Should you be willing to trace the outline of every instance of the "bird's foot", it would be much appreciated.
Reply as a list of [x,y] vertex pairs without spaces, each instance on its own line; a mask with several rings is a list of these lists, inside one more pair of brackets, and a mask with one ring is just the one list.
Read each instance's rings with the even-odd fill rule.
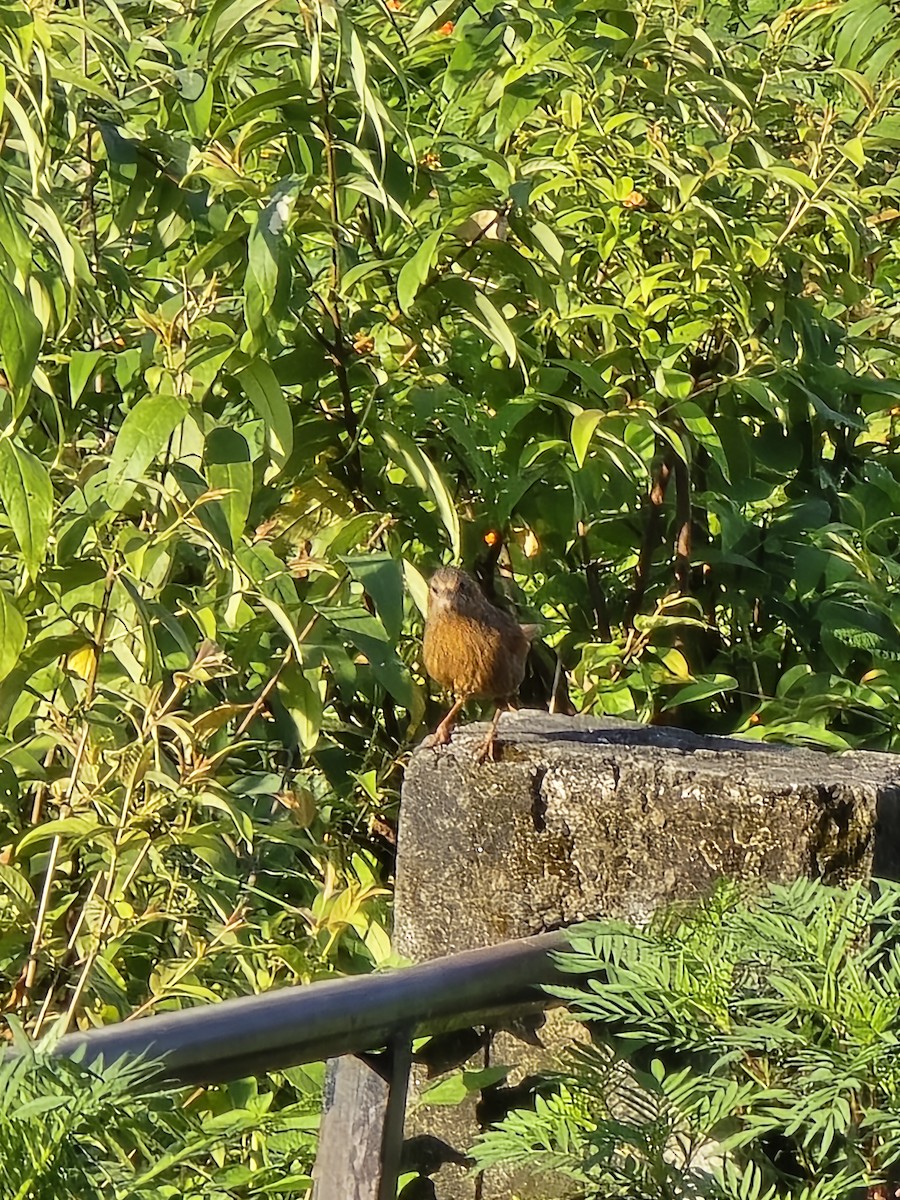
[[425,738],[423,744],[427,748],[436,749],[449,743],[451,739],[452,726],[446,726],[442,723],[433,734]]
[[508,703],[504,702],[497,705],[485,739],[478,748],[475,755],[475,763],[481,764],[488,760],[496,761],[496,737],[498,725],[503,712],[508,708]]
[[476,751],[474,757],[476,764],[480,765],[487,761],[496,761],[496,739],[493,727],[489,734],[479,746]]

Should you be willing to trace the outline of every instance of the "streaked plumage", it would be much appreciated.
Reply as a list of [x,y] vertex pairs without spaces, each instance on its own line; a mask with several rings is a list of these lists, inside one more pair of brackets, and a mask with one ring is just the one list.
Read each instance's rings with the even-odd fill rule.
[[530,642],[537,630],[537,626],[520,624],[486,599],[476,581],[460,569],[445,567],[434,572],[429,586],[429,610],[424,633],[423,654],[426,670],[437,683],[455,696],[456,703],[436,731],[434,744],[443,744],[449,740],[454,718],[466,700],[473,698],[501,701],[482,758],[490,751],[499,714],[522,684]]

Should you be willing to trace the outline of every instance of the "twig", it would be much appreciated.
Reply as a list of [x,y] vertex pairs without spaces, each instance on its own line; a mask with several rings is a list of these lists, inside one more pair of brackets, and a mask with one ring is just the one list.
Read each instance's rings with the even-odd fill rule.
[[[58,833],[53,839],[44,878],[30,949],[23,976],[23,984],[19,1003],[22,1007],[26,1006],[36,976],[38,957],[43,938],[43,929],[62,840]],[[82,730],[81,739],[73,760],[72,772],[64,801],[60,806],[60,817],[65,817],[70,810],[70,803],[74,793],[89,733],[89,724],[85,721]]]
[[[667,446],[664,453],[656,459],[652,472],[650,489],[644,504],[646,518],[643,538],[635,574],[635,583],[626,608],[625,624],[634,628],[634,621],[643,600],[648,584],[649,573],[653,552],[660,543],[662,512],[674,460],[674,451]],[[661,439],[657,438],[657,448],[659,452]]]
[[600,578],[598,563],[590,557],[587,530],[584,522],[579,520],[577,529],[581,550],[583,566],[597,634],[602,642],[612,642],[612,634],[609,622],[605,595]]
[[[240,738],[265,705],[267,699],[276,685],[281,673],[291,660],[293,656],[293,646],[289,645],[285,650],[281,662],[276,669],[246,713],[235,733],[235,740]],[[319,612],[315,612],[297,636],[298,643],[302,644],[309,635],[320,616]],[[343,585],[345,577],[341,577],[325,597],[326,602],[334,597]]]
[[352,401],[352,394],[346,367],[347,350],[342,327],[338,295],[341,281],[340,222],[337,173],[330,108],[331,92],[323,65],[319,73],[322,125],[328,181],[332,242],[332,265],[328,301],[325,307],[334,329],[334,342],[329,347],[342,400],[345,427],[350,445],[348,465],[352,479],[351,491],[362,495],[363,473],[358,438],[359,425]]
[[673,468],[676,488],[676,521],[677,525],[674,552],[674,571],[677,584],[682,594],[687,595],[690,587],[690,573],[692,553],[692,516],[691,483],[688,465],[679,456],[675,456]]
[[293,647],[289,645],[284,651],[282,660],[249,708],[237,729],[235,733],[235,740],[239,739],[266,704],[267,699],[275,687],[283,670],[290,662],[293,656]]

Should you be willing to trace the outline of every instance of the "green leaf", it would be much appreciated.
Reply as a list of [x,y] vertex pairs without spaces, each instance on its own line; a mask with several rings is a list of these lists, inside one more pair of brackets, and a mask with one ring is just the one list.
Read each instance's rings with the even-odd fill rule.
[[218,502],[223,512],[231,534],[232,544],[237,546],[243,534],[250,508],[253,484],[253,469],[249,446],[245,438],[235,430],[220,426],[212,430],[207,437],[204,451],[206,477],[211,487],[217,489],[228,489],[228,494],[222,497]]
[[718,466],[727,481],[730,477],[730,471],[727,459],[718,433],[710,419],[705,415],[699,405],[694,402],[680,402],[676,409],[678,417],[697,442],[707,450]]
[[77,239],[69,235],[64,228],[54,208],[47,202],[42,203],[23,197],[22,206],[25,213],[45,234],[56,253],[56,257],[65,279],[70,286],[74,286],[77,280],[89,285],[94,281],[83,251]]
[[514,365],[518,357],[518,352],[514,335],[505,320],[490,300],[480,290],[474,293],[475,305],[484,318],[486,331],[494,338],[507,355],[510,365]]
[[319,683],[321,678],[321,670],[304,670],[295,663],[289,663],[283,668],[278,677],[277,689],[281,702],[294,723],[300,749],[306,755],[311,754],[317,745],[324,707]]
[[457,6],[457,0],[449,0],[449,2],[444,2],[440,2],[428,4],[422,11],[416,20],[412,28],[406,35],[407,41],[410,45],[431,30],[443,24]]
[[849,69],[831,67],[830,71],[846,80],[863,100],[868,110],[875,109],[876,100],[875,93],[870,82],[863,74]]
[[290,177],[277,185],[269,201],[259,212],[248,237],[248,261],[244,285],[245,301],[244,309],[247,326],[256,347],[264,346],[284,312],[284,301],[290,280],[290,274],[285,232],[296,202],[299,181]]
[[473,283],[457,276],[443,278],[439,285],[440,290],[466,313],[474,326],[504,350],[511,366],[514,366],[518,355],[515,338],[509,326],[485,294],[475,287]]
[[156,641],[156,633],[160,623],[173,633],[177,643],[181,644],[184,635],[166,611],[156,606],[151,607],[143,597],[140,589],[128,576],[126,572],[121,572],[118,577],[116,586],[124,590],[133,604],[142,635],[144,652],[143,675],[144,682],[155,683],[160,679],[162,674],[161,656]]
[[694,386],[693,377],[688,373],[674,369],[663,367],[658,367],[654,374],[654,384],[663,396],[674,399],[686,399],[692,394]]
[[494,145],[495,150],[501,150],[509,138],[527,119],[536,109],[542,98],[542,93],[531,80],[523,79],[509,86],[505,89],[499,103],[496,115]]
[[439,231],[434,231],[425,238],[415,253],[400,270],[397,282],[397,296],[402,311],[408,311],[421,287],[426,281],[434,261],[441,235]]
[[69,379],[70,398],[73,406],[77,404],[83,394],[88,382],[96,375],[98,367],[105,357],[104,352],[97,350],[89,351],[74,351],[70,357],[68,373]]
[[455,1106],[466,1100],[470,1093],[465,1083],[462,1071],[455,1071],[447,1077],[437,1081],[424,1089],[421,1094],[421,1103],[427,1105]]
[[31,852],[38,846],[57,837],[72,837],[75,842],[83,840],[96,832],[99,820],[95,813],[65,817],[49,821],[35,827],[24,834],[17,843],[15,850],[17,857],[24,857],[27,850]]
[[166,445],[168,440],[185,417],[189,409],[189,400],[185,397],[163,394],[150,394],[141,399],[127,415],[117,435],[109,463],[106,492],[107,502],[113,511],[121,511],[130,500],[138,484],[144,480],[147,469]]
[[403,621],[403,577],[400,564],[388,553],[374,553],[362,556],[345,556],[343,560],[354,579],[360,582],[375,604],[376,610],[390,638],[396,642],[400,639]]
[[421,1103],[431,1105],[455,1105],[461,1103],[470,1095],[505,1080],[511,1071],[508,1066],[498,1065],[475,1071],[457,1071],[427,1087],[421,1092]]
[[20,798],[20,790],[17,776],[14,768],[9,761],[0,760],[0,811],[18,817],[18,806]]
[[270,6],[273,0],[216,0],[205,12],[201,36],[204,42],[208,41],[210,52],[214,55],[235,31],[245,32],[247,28],[252,26],[253,18]]
[[6,678],[16,665],[25,643],[27,632],[26,622],[11,599],[0,588],[0,680]]
[[[20,219],[20,213],[12,206],[7,189],[0,188],[0,251],[8,255],[20,275],[27,278],[31,266],[33,246],[31,239],[27,236]],[[2,67],[0,65],[0,96],[2,96],[4,79]],[[0,111],[2,111],[2,102],[0,102]]]
[[0,863],[0,886],[13,900],[21,916],[27,919],[31,917],[35,910],[36,899],[33,891],[27,879],[16,868]]
[[169,470],[188,504],[192,506],[194,515],[215,544],[221,549],[227,552],[233,551],[234,543],[228,523],[221,503],[207,498],[211,489],[208,480],[186,463],[177,461],[170,464]]
[[272,369],[266,361],[258,359],[251,362],[235,376],[250,402],[266,426],[268,443],[272,462],[266,472],[265,477],[267,482],[279,474],[293,448],[293,423],[290,410],[281,387]]
[[234,797],[223,791],[206,790],[197,797],[197,801],[200,805],[220,811],[227,815],[233,823],[235,828],[246,844],[247,850],[252,851],[255,831],[253,821],[249,814],[241,808]]
[[856,137],[851,139],[839,147],[842,154],[855,166],[860,170],[864,169],[866,162],[866,157],[862,138]]
[[471,321],[478,328],[491,340],[497,342],[507,355],[510,365],[514,365],[518,357],[515,337],[504,319],[489,299],[470,281],[455,276],[443,278],[439,285],[439,289],[468,314]]
[[460,548],[460,524],[455,504],[439,471],[420,447],[409,437],[386,425],[382,425],[378,430],[380,437],[394,460],[405,468],[418,486],[433,497],[449,537],[454,555],[458,556]]
[[767,168],[768,173],[772,178],[789,184],[803,196],[807,196],[815,191],[815,184],[809,175],[795,168],[773,164]]
[[712,676],[699,679],[679,689],[664,705],[662,709],[667,710],[684,704],[696,702],[724,692],[736,689],[739,685],[737,680],[731,676],[722,674],[717,674]]
[[593,35],[598,38],[606,38],[615,41],[630,40],[627,33],[615,26],[603,21],[597,21],[593,26]]
[[309,99],[309,85],[305,80],[293,79],[273,87],[265,88],[223,112],[221,122],[211,134],[211,140],[220,141],[230,132],[241,127],[268,110],[277,113],[289,101],[292,108]]
[[30,305],[14,285],[0,272],[0,355],[7,378],[17,400],[24,398],[30,389],[34,369],[37,363],[43,337],[42,326]]
[[562,244],[552,229],[543,222],[535,220],[530,227],[530,232],[548,257],[558,269],[564,266],[565,251]]
[[0,439],[0,497],[29,575],[34,579],[45,558],[53,509],[53,489],[48,472],[41,462],[25,449],[9,439]]
[[341,630],[353,644],[366,658],[376,678],[396,700],[413,714],[421,715],[422,703],[420,695],[405,665],[400,659],[381,622],[363,608],[345,607],[320,607],[318,613],[337,629]]
[[584,409],[573,418],[571,429],[571,442],[577,463],[580,468],[584,466],[589,446],[597,426],[604,415],[601,410],[591,409]]
[[566,89],[562,94],[562,117],[564,125],[573,131],[581,127],[583,116],[583,99],[580,93],[574,89]]

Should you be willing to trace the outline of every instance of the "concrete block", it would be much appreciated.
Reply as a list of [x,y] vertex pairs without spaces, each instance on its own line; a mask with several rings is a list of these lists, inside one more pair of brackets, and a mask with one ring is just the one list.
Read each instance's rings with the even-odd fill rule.
[[[839,883],[871,875],[900,879],[900,756],[864,752],[836,755],[604,719],[556,716],[526,709],[501,720],[497,762],[477,765],[472,756],[486,728],[478,724],[458,730],[447,748],[416,750],[405,774],[399,826],[394,938],[397,951],[417,962],[606,915],[644,923],[661,904],[703,896],[718,878],[786,883],[802,875]],[[441,1112],[414,1105],[407,1132],[435,1132],[464,1152],[476,1132],[474,1108]],[[438,1200],[470,1200],[475,1185],[456,1167],[433,1177]],[[482,1183],[481,1200],[508,1200],[513,1195],[539,1195],[499,1177]],[[520,1042],[522,1054],[516,1068],[518,1076],[553,1065],[553,1047],[542,1054]],[[509,1037],[505,1035],[503,1062],[509,1062]]]

